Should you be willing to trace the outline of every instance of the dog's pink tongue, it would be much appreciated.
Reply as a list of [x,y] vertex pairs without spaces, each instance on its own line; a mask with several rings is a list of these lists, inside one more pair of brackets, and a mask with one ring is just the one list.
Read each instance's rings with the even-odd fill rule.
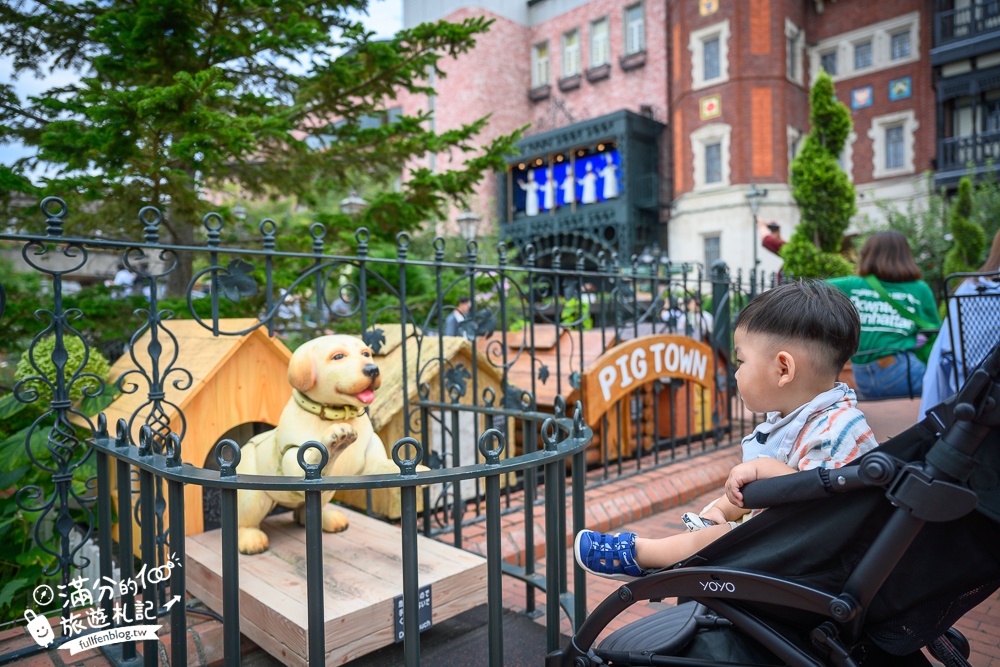
[[369,403],[373,402],[374,398],[374,391],[370,389],[367,389],[356,395],[356,399],[357,398],[364,403]]

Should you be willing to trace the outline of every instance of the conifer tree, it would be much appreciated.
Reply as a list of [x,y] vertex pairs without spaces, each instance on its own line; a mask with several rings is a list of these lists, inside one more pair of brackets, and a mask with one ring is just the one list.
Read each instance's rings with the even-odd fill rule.
[[946,254],[943,269],[945,276],[954,273],[976,271],[979,267],[986,244],[986,237],[983,228],[971,219],[973,214],[972,181],[966,176],[960,180],[958,190],[950,214],[950,229],[953,245]]
[[851,128],[850,114],[845,105],[835,99],[832,78],[822,71],[813,86],[810,96],[810,117],[811,129],[805,140],[801,151],[791,164],[791,176],[792,194],[800,209],[800,221],[789,241],[781,250],[785,272],[791,276],[805,278],[820,278],[846,275],[852,272],[852,265],[839,254],[844,234],[856,209],[854,187],[837,162]]
[[[351,16],[367,8],[368,0],[244,0],[226,3],[210,0],[86,0],[71,2],[0,2],[0,55],[11,59],[14,75],[76,69],[81,78],[22,100],[9,83],[0,83],[0,143],[18,141],[34,153],[11,166],[0,166],[0,191],[20,190],[37,198],[53,194],[68,200],[76,232],[89,222],[107,235],[135,239],[140,207],[154,205],[164,213],[161,241],[192,245],[203,215],[214,208],[204,194],[225,187],[247,196],[294,197],[309,204],[329,193],[345,192],[356,180],[390,182],[410,166],[399,192],[389,187],[374,196],[360,220],[341,220],[343,226],[361,224],[386,238],[444,215],[450,203],[471,193],[484,174],[504,168],[503,155],[510,152],[516,135],[479,140],[488,118],[439,133],[430,129],[430,111],[395,114],[398,95],[432,93],[428,75],[444,76],[438,61],[467,52],[492,22],[482,17],[420,25],[379,41]],[[450,154],[437,171],[413,166],[428,154]],[[176,294],[191,276],[189,264],[172,273],[170,289]],[[36,186],[26,175],[36,166],[49,167],[47,180]],[[26,211],[10,211],[11,197],[0,194],[0,212],[9,220]]]

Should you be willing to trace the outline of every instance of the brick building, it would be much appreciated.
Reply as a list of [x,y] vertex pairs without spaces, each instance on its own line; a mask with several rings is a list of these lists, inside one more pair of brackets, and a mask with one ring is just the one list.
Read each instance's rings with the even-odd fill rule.
[[[983,91],[1000,64],[994,25],[985,0],[693,0],[629,1],[591,0],[536,0],[520,1],[404,0],[404,25],[484,14],[495,21],[474,51],[446,64],[447,78],[437,80],[434,99],[408,99],[402,103],[432,106],[439,130],[492,111],[489,133],[503,133],[531,123],[508,172],[485,184],[472,210],[520,245],[531,240],[537,248],[574,246],[584,237],[597,239],[585,249],[612,248],[630,254],[657,242],[674,261],[710,262],[720,256],[732,266],[749,270],[756,256],[763,271],[778,269],[781,259],[760,248],[746,195],[752,186],[767,189],[758,217],[778,221],[787,239],[799,218],[788,184],[789,165],[808,130],[808,87],[822,67],[833,76],[838,98],[850,108],[854,127],[840,162],[858,190],[859,217],[877,214],[877,200],[904,204],[925,195],[924,172],[934,169],[942,145],[950,146],[952,167],[966,157],[983,162],[997,141],[1000,95]],[[930,59],[936,31],[940,43],[944,16],[953,45]],[[943,74],[956,81],[940,100]]]

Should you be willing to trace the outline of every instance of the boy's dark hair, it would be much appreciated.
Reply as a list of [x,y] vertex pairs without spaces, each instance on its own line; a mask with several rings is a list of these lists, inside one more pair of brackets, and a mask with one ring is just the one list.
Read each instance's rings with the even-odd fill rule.
[[851,356],[857,351],[861,328],[858,313],[849,298],[838,290],[822,282],[804,282],[800,281],[779,286],[758,295],[738,314],[734,329],[743,329],[746,333],[760,334],[778,339],[791,339],[817,344],[828,351],[827,359],[831,371],[839,373]]
[[462,305],[470,302],[470,298],[467,296],[459,296],[457,302],[458,305]]

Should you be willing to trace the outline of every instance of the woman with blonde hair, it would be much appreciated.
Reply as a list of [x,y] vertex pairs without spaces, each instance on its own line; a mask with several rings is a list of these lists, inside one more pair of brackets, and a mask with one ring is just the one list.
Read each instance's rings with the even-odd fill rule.
[[[994,237],[988,257],[977,273],[986,275],[972,276],[961,282],[949,300],[948,314],[928,359],[927,370],[924,377],[920,413],[922,419],[926,411],[958,391],[968,375],[1000,339],[1000,230]],[[962,329],[971,328],[975,335],[966,336]],[[959,300],[963,303],[960,309]],[[973,323],[969,328],[970,319]]]
[[851,358],[856,387],[860,399],[913,397],[921,394],[925,365],[914,351],[926,341],[920,330],[939,328],[940,322],[931,288],[923,281],[905,236],[898,231],[883,231],[870,236],[860,251],[857,275],[831,279],[829,283],[843,292],[851,299],[861,319],[861,335],[858,353]]

